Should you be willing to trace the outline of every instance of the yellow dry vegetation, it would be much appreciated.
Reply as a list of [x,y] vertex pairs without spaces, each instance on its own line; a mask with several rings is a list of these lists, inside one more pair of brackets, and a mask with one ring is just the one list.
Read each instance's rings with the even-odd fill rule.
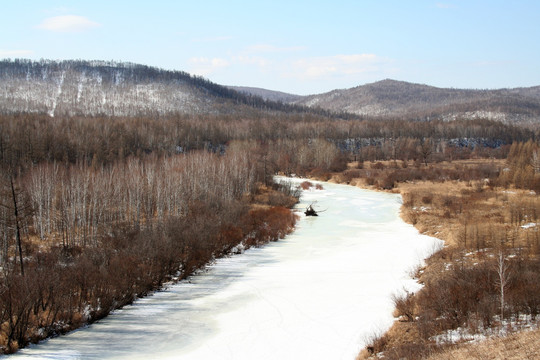
[[446,350],[428,357],[427,360],[529,360],[540,359],[540,329],[532,331],[525,331],[505,337],[491,339],[484,341],[475,343],[463,344],[453,349]]
[[422,182],[399,184],[398,188],[403,197],[402,218],[407,222],[414,224],[421,233],[434,236],[444,240],[447,246],[480,250],[479,246],[486,246],[496,247],[498,242],[511,241],[507,245],[511,247],[532,245],[536,240],[536,222],[540,214],[540,199],[534,192],[516,189],[508,190],[489,186],[481,181],[471,182],[450,181],[445,183]]

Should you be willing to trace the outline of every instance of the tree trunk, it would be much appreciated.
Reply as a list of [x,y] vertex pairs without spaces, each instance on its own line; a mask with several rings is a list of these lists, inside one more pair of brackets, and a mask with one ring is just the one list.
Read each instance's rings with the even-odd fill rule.
[[15,224],[16,232],[16,239],[19,255],[21,271],[21,275],[24,276],[24,265],[23,260],[21,240],[19,220],[18,207],[17,199],[13,182],[13,178],[14,177],[10,176],[10,183],[13,203],[14,209]]
[[498,276],[497,285],[499,286],[500,294],[500,319],[502,323],[504,317],[505,295],[505,289],[507,286],[510,279],[510,274],[507,263],[502,251],[499,251],[499,254],[497,264],[497,270]]

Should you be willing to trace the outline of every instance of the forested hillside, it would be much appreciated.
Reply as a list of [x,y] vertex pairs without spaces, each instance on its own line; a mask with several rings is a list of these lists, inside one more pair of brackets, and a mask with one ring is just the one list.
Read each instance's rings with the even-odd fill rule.
[[536,126],[540,121],[540,87],[490,90],[447,89],[392,80],[385,80],[349,89],[341,89],[322,94],[302,96],[256,88],[232,86],[222,86],[181,71],[170,71],[138,64],[96,61],[54,61],[6,60],[0,62],[0,113],[9,114],[24,112],[46,114],[50,116],[68,115],[101,116],[161,116],[175,114],[229,114],[257,116],[258,112],[304,113],[343,118],[355,118],[421,120],[487,119]]
[[170,71],[138,64],[100,61],[55,61],[5,60],[0,62],[0,113],[7,114],[22,112],[47,114],[51,116],[70,115],[101,116],[157,116],[169,114],[224,114],[263,110],[274,111],[304,111],[313,112],[321,110],[308,110],[302,107],[264,100],[260,97],[242,93],[181,71]]
[[290,94],[278,91],[274,91],[260,88],[249,87],[235,86],[229,86],[231,89],[247,94],[255,95],[267,100],[285,103],[292,103],[301,99],[304,96],[298,95]]
[[510,89],[484,90],[448,89],[391,80],[385,80],[349,89],[336,90],[323,94],[309,96],[293,101],[293,103],[335,111],[338,110],[366,116],[389,118],[418,119],[435,119],[454,120],[460,118],[468,119],[475,118],[483,118],[511,123],[536,124],[540,121],[540,87]]

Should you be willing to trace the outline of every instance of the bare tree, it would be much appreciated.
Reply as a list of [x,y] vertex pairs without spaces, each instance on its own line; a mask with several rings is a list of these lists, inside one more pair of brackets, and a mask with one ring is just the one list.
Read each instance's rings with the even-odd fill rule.
[[419,148],[419,152],[422,158],[422,160],[425,166],[427,166],[429,156],[432,154],[433,150],[433,143],[432,139],[428,138],[422,140],[420,145]]
[[497,268],[497,274],[498,276],[496,280],[496,284],[499,289],[500,307],[500,316],[501,322],[504,318],[505,296],[505,291],[509,283],[511,274],[509,270],[509,265],[506,260],[506,256],[504,255],[502,250],[499,250],[496,266]]
[[22,250],[22,232],[27,215],[30,214],[28,201],[26,201],[23,191],[17,184],[12,170],[8,169],[6,175],[3,180],[2,189],[3,194],[0,198],[0,206],[4,208],[2,221],[4,229],[10,229],[14,232],[15,242],[20,263],[21,274],[24,275],[24,266]]

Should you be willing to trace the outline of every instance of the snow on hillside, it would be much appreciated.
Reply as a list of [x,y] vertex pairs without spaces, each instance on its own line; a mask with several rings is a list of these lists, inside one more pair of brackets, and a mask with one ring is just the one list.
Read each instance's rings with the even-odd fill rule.
[[98,62],[53,62],[49,61],[35,62],[26,61],[8,62],[3,61],[0,67],[0,112],[19,112],[46,113],[51,116],[60,115],[84,115],[133,116],[145,114],[187,113],[208,112],[212,111],[212,102],[205,98],[207,90],[194,82],[199,81],[185,73],[165,71],[134,64]]

